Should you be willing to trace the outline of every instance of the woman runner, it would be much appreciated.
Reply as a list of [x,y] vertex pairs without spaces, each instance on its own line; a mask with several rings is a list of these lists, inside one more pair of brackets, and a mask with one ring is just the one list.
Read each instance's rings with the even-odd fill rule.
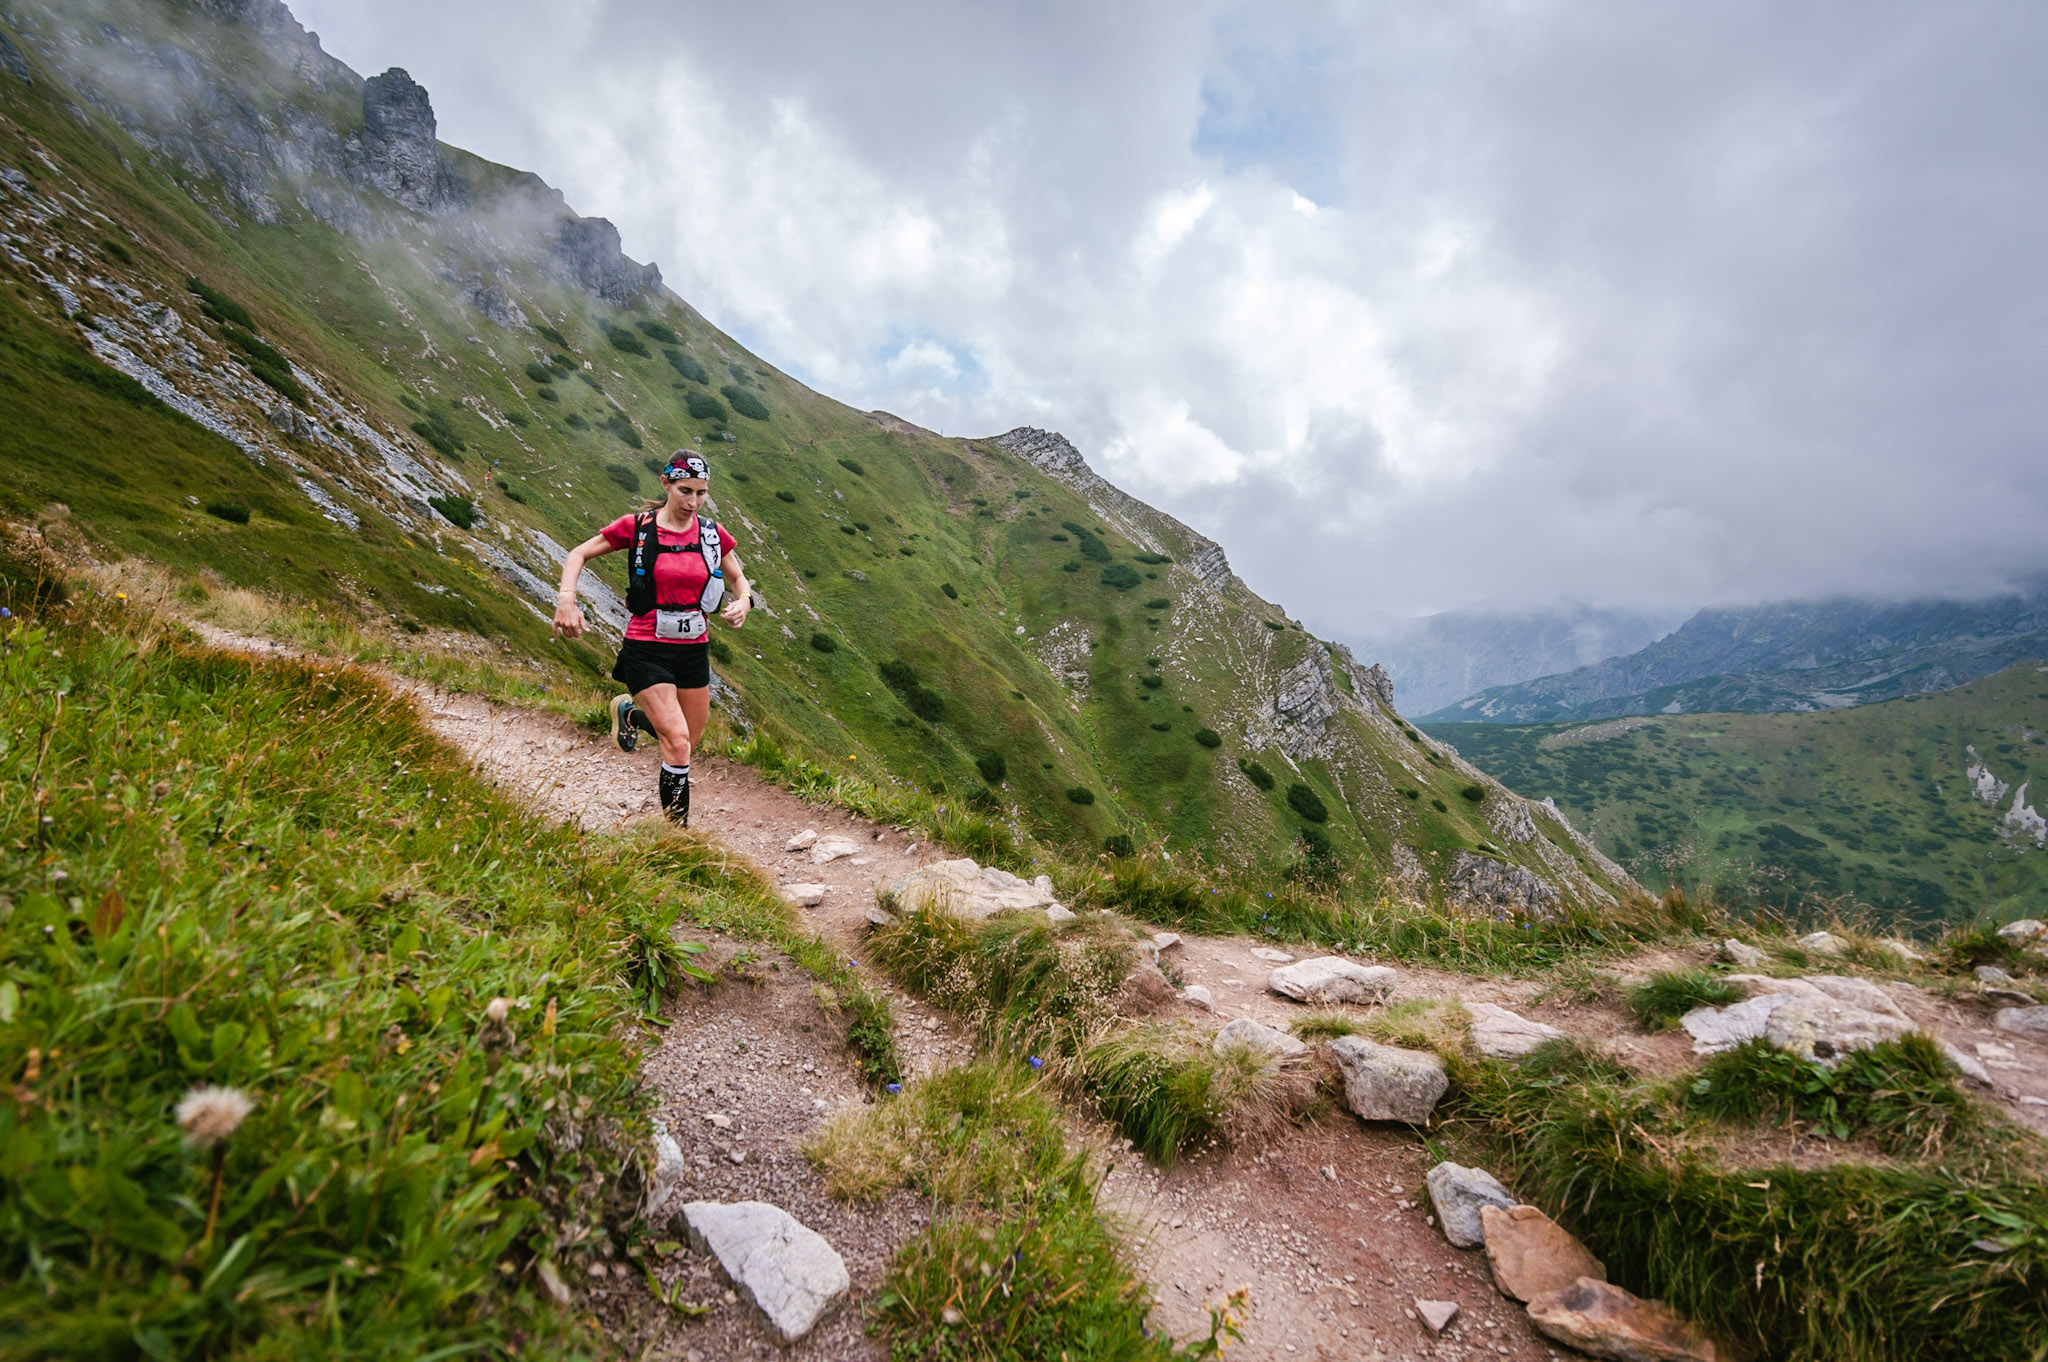
[[632,614],[611,676],[630,691],[610,703],[613,737],[623,751],[635,750],[638,729],[657,737],[661,753],[659,800],[666,817],[683,826],[688,824],[690,755],[705,731],[709,715],[708,621],[714,611],[735,630],[743,626],[750,609],[750,590],[731,535],[699,510],[708,492],[708,465],[695,451],[677,450],[661,474],[667,495],[659,508],[623,516],[566,556],[553,624],[558,635],[575,639],[586,630],[575,587],[586,561],[621,549],[629,553],[627,604]]

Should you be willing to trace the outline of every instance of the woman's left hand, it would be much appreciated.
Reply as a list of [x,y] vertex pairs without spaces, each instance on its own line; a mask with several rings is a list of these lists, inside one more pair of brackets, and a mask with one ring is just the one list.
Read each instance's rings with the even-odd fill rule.
[[722,619],[732,628],[737,629],[743,626],[750,610],[750,599],[742,594],[733,598],[719,612]]

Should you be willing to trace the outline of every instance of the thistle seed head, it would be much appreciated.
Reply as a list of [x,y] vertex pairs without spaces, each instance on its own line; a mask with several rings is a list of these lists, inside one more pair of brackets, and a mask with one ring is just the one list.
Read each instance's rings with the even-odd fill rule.
[[202,1086],[191,1090],[178,1104],[175,1110],[176,1121],[194,1147],[204,1150],[232,1135],[254,1107],[254,1101],[238,1089],[214,1086]]

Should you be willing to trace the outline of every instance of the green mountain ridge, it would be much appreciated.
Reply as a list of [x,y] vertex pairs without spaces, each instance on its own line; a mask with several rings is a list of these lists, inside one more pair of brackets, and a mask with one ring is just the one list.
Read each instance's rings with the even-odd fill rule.
[[271,0],[97,1],[16,11],[7,22],[24,71],[0,70],[0,442],[0,511],[81,555],[159,564],[191,593],[252,589],[433,646],[487,646],[518,674],[601,685],[624,613],[616,558],[583,578],[599,638],[572,646],[550,641],[546,612],[563,550],[655,490],[660,455],[680,443],[714,453],[716,502],[767,605],[745,632],[717,636],[717,696],[734,722],[768,727],[818,760],[978,803],[1048,843],[1085,856],[1118,837],[1247,868],[1308,861],[1390,892],[1502,911],[1608,901],[1636,886],[1552,811],[1519,798],[1400,720],[1383,672],[1306,633],[1230,573],[1222,548],[1101,480],[1060,436],[1024,428],[984,440],[949,439],[821,397],[746,351],[624,254],[609,222],[577,215],[539,179],[438,143],[428,95],[399,70],[364,81],[332,58]]
[[1554,799],[1573,821],[1646,884],[1660,889],[1674,885],[1792,912],[1859,906],[1919,926],[2048,915],[2048,823],[2039,810],[2048,773],[2048,666],[2031,660],[1958,688],[1830,713],[1630,717],[1588,725],[1436,724],[1429,731],[1522,790]]

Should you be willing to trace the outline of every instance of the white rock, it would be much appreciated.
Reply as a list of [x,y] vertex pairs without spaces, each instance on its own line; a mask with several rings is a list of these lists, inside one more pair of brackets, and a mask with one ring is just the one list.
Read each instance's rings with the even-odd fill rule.
[[2015,982],[2013,977],[2006,971],[1996,966],[1988,965],[1976,966],[1973,972],[1976,978],[1984,984],[1996,986],[2007,986]]
[[1834,1000],[1902,1021],[1911,1021],[1885,988],[1871,980],[1842,976],[1815,975],[1804,977],[1803,981]]
[[2002,939],[2036,947],[2048,946],[2048,922],[2035,919],[2019,919],[2006,924],[1998,929],[1998,934]]
[[1437,1217],[1449,1242],[1456,1247],[1469,1248],[1481,1246],[1485,1239],[1481,1208],[1487,1204],[1506,1210],[1518,1204],[1512,1194],[1487,1171],[1444,1161],[1430,1169],[1425,1179]]
[[785,900],[799,906],[812,907],[821,904],[830,887],[817,883],[796,883],[782,886],[778,891]]
[[1048,909],[1055,901],[1048,875],[1029,882],[996,867],[980,867],[973,859],[963,858],[924,865],[903,877],[890,891],[903,909],[930,906],[979,920],[1009,909]]
[[657,1117],[652,1120],[651,1170],[646,1198],[642,1210],[642,1217],[655,1222],[669,1203],[689,1170],[678,1143],[673,1137],[664,1121]]
[[1944,1040],[1937,1043],[1956,1069],[1969,1079],[1983,1087],[1989,1088],[1994,1086],[1988,1070],[1977,1058],[1966,1053],[1948,1041]]
[[1157,950],[1164,951],[1180,947],[1183,939],[1176,933],[1170,932],[1158,932],[1152,938],[1152,943]]
[[850,1289],[850,1277],[841,1256],[820,1236],[772,1204],[756,1201],[726,1204],[699,1200],[683,1207],[693,1249],[715,1256],[732,1284],[759,1308],[783,1343],[795,1342],[809,1332],[832,1303]]
[[573,1299],[572,1294],[560,1275],[559,1270],[553,1260],[541,1257],[536,1264],[536,1273],[548,1295],[559,1305],[565,1307],[571,1304]]
[[1878,944],[1894,954],[1911,963],[1923,963],[1926,957],[1907,942],[1894,938],[1882,939]]
[[1731,1050],[1748,1041],[1762,1038],[1770,1013],[1796,995],[1769,992],[1723,1008],[1701,1007],[1686,1013],[1680,1019],[1681,1026],[1693,1039],[1694,1053],[1705,1055]]
[[792,852],[800,851],[810,848],[818,839],[818,834],[815,829],[806,829],[790,837],[785,846],[785,850]]
[[1077,920],[1077,915],[1062,905],[1055,903],[1048,906],[1045,911],[1049,922],[1056,923],[1063,923]]
[[1357,1035],[1346,1035],[1327,1042],[1326,1047],[1336,1059],[1344,1075],[1347,1105],[1362,1119],[1426,1124],[1449,1084],[1443,1062],[1436,1054],[1381,1045]]
[[1327,1005],[1347,1003],[1370,1004],[1381,1002],[1392,990],[1398,976],[1392,968],[1381,966],[1363,966],[1342,957],[1328,956],[1303,961],[1273,970],[1267,980],[1269,990],[1302,1002]]
[[1769,957],[1765,951],[1730,937],[1722,943],[1720,949],[1721,954],[1730,962],[1747,969],[1754,969],[1768,963]]
[[1433,1335],[1440,1335],[1461,1309],[1458,1303],[1450,1301],[1427,1300],[1414,1297],[1414,1308],[1421,1321]]
[[1269,962],[1283,964],[1292,962],[1297,958],[1290,953],[1275,948],[1261,947],[1252,947],[1250,952],[1254,957]]
[[838,859],[855,855],[859,849],[859,845],[853,839],[841,836],[822,837],[810,848],[813,864],[825,864]]
[[1482,1054],[1499,1059],[1513,1059],[1525,1056],[1548,1041],[1563,1038],[1566,1033],[1552,1026],[1524,1018],[1506,1009],[1490,1003],[1464,1003],[1465,1008],[1471,1016],[1470,1034],[1475,1046]]
[[1798,939],[1796,944],[1802,949],[1812,953],[1831,955],[1842,955],[1849,949],[1849,942],[1826,931],[1817,931]]
[[2040,1040],[2048,1040],[2048,1006],[2000,1008],[1994,1015],[1993,1028],[1999,1031]]
[[1215,1036],[1212,1048],[1219,1055],[1236,1048],[1251,1049],[1283,1060],[1306,1054],[1308,1046],[1288,1033],[1267,1026],[1248,1018],[1239,1018],[1228,1023]]
[[1772,1010],[1765,1024],[1765,1038],[1773,1047],[1831,1067],[1851,1052],[1868,1049],[1880,1043],[1896,1039],[1916,1029],[1909,1020],[1860,1008],[1848,1003],[1795,996]]
[[878,905],[872,905],[865,909],[864,916],[869,923],[877,927],[885,927],[893,924],[897,919]]
[[1211,989],[1201,985],[1190,985],[1180,993],[1184,1002],[1207,1011],[1214,1011],[1214,997]]
[[702,1114],[705,1120],[718,1129],[729,1129],[732,1124],[731,1118],[722,1112],[708,1112]]

